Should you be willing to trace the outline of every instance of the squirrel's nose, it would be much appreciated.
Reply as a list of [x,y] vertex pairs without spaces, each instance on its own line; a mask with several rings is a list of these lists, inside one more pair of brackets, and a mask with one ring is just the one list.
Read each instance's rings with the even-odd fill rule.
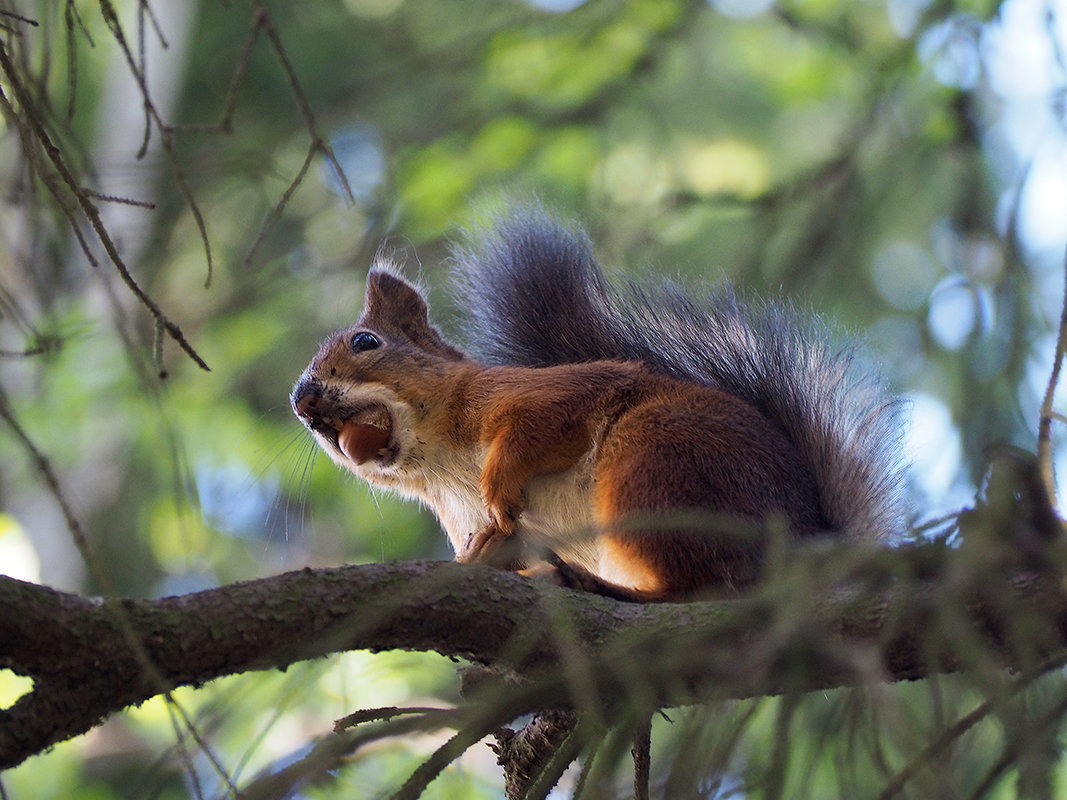
[[313,380],[305,379],[296,384],[291,395],[291,401],[294,412],[302,421],[309,423],[318,417],[318,403],[321,397],[321,389]]

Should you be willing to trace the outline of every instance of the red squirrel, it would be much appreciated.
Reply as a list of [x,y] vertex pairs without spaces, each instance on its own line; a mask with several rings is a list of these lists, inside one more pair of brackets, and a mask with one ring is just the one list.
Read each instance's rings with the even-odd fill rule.
[[744,305],[727,290],[698,301],[672,283],[649,288],[607,282],[584,235],[529,207],[499,219],[495,228],[454,255],[460,304],[467,312],[477,360],[448,343],[431,323],[424,295],[381,255],[368,273],[364,309],[357,323],[326,340],[291,392],[292,409],[334,461],[370,483],[419,499],[434,510],[460,560],[555,575],[562,583],[634,601],[674,601],[750,585],[758,576],[768,528],[776,521],[794,536],[878,537],[899,523],[896,402],[870,376],[854,368],[850,351],[834,353],[815,324],[805,325],[783,305]]

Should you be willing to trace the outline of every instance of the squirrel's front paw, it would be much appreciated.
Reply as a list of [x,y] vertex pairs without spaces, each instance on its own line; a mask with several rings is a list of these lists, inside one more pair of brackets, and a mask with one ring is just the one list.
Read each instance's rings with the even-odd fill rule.
[[457,560],[462,563],[480,563],[507,570],[518,571],[530,563],[522,537],[493,523],[491,523],[469,535],[461,550],[457,554]]
[[468,537],[461,551],[457,553],[457,561],[464,563],[492,563],[494,554],[507,539],[508,534],[495,524],[490,523],[484,527],[471,533]]

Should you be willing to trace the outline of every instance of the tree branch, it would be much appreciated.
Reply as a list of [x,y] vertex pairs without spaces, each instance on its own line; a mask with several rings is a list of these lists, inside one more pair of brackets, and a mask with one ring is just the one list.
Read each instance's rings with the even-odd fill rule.
[[[350,649],[429,651],[502,667],[526,675],[538,688],[508,702],[515,714],[555,707],[595,708],[610,719],[613,702],[637,694],[649,708],[711,699],[809,691],[873,681],[912,679],[966,667],[975,638],[992,647],[1005,665],[1030,669],[1067,642],[1067,597],[1054,576],[994,568],[972,574],[967,552],[929,545],[866,554],[865,585],[839,586],[821,593],[796,583],[801,570],[767,581],[775,589],[746,598],[683,604],[637,605],[565,590],[494,569],[438,562],[405,562],[298,571],[178,597],[106,603],[7,578],[0,578],[0,666],[34,679],[34,689],[0,714],[0,767],[10,767],[54,743],[86,731],[109,714],[177,686],[198,685],[223,675],[273,668]],[[536,682],[553,671],[583,678]],[[130,652],[128,630],[137,634],[143,653]],[[120,609],[128,631],[115,618]],[[921,633],[939,631],[931,642]],[[155,669],[146,675],[144,657]]]

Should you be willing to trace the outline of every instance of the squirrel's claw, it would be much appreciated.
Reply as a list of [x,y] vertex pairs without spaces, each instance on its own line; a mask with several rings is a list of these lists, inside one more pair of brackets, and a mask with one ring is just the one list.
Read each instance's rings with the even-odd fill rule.
[[529,559],[524,545],[520,537],[511,536],[513,530],[491,522],[484,527],[470,534],[462,548],[457,554],[457,561],[464,563],[480,563],[511,571],[516,571],[527,566]]
[[463,548],[457,555],[457,561],[464,563],[493,563],[492,557],[509,535],[497,525],[491,523],[471,533],[464,544]]

